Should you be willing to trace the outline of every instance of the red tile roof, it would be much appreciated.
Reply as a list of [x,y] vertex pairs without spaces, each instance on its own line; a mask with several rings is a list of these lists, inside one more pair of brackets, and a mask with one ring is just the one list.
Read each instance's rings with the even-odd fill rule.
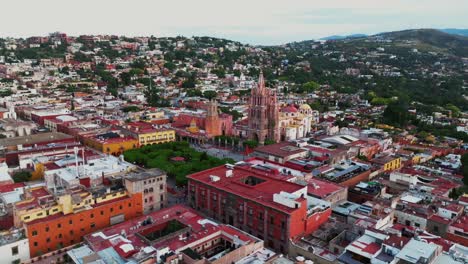
[[[284,212],[290,212],[297,210],[280,204],[273,201],[273,195],[282,191],[293,193],[305,187],[303,186],[273,177],[270,171],[265,171],[257,169],[247,164],[245,165],[236,165],[232,171],[232,176],[228,177],[225,175],[229,169],[225,166],[220,166],[200,172],[188,175],[188,178],[222,190],[231,193],[249,200],[253,200],[268,207],[275,208]],[[241,181],[249,176],[254,176],[263,180],[263,182],[253,186],[247,185]],[[217,176],[221,179],[217,181],[212,181],[211,176]]]
[[[126,243],[130,244],[137,250],[147,246],[152,246],[156,248],[169,247],[169,249],[174,251],[198,241],[204,241],[204,238],[211,236],[215,238],[219,236],[228,240],[232,239],[226,235],[235,236],[246,242],[253,241],[251,237],[240,231],[229,226],[215,223],[207,220],[192,209],[181,205],[174,206],[157,211],[144,216],[132,219],[105,229],[97,233],[86,235],[85,239],[93,250],[98,251],[112,246],[109,240],[110,236],[115,241],[115,235],[120,235],[122,231],[126,233]],[[141,238],[140,234],[149,233],[156,228],[172,220],[176,220],[186,226],[190,226],[190,230],[187,232],[191,235],[180,240],[179,236],[168,236],[161,240],[149,242]],[[153,223],[146,225],[140,224],[149,217],[151,217]],[[125,258],[126,254],[118,253]]]
[[312,179],[307,180],[308,185],[308,193],[321,198],[324,198],[334,193],[344,189],[342,186],[332,183],[321,180],[314,178],[310,178]]
[[295,154],[307,152],[307,151],[308,150],[297,147],[294,143],[286,142],[283,142],[275,144],[262,146],[256,148],[255,151],[275,156],[284,158]]
[[26,185],[23,183],[12,183],[10,184],[0,185],[0,193],[5,193],[14,191],[15,189],[24,187]]
[[384,242],[384,244],[400,249],[402,249],[411,239],[407,237],[394,235],[390,235]]

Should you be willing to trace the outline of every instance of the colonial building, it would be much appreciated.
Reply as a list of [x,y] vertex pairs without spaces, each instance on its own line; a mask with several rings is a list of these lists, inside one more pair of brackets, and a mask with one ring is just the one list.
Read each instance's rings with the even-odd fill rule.
[[297,108],[293,105],[288,105],[282,108],[280,112],[279,123],[280,121],[280,128],[281,140],[293,140],[306,137],[310,131],[311,133],[312,125],[318,123],[318,111],[314,110],[307,104],[303,104]]
[[29,242],[29,250],[32,257],[44,254],[82,241],[84,235],[88,234],[109,226],[143,214],[142,193],[131,194],[124,189],[109,188],[86,190],[81,187],[76,187],[56,193],[52,193],[42,186],[25,190],[25,200],[18,202],[14,205],[14,216],[15,226],[19,227],[24,226]]
[[175,131],[179,137],[185,137],[209,139],[216,136],[225,135],[232,135],[233,120],[231,115],[224,113],[219,114],[218,109],[218,103],[214,100],[213,100],[205,104],[206,110],[205,112],[201,111],[197,111],[183,112],[173,117],[172,127],[177,130]]
[[167,203],[166,194],[166,173],[163,171],[155,168],[149,170],[133,172],[125,176],[124,179],[125,188],[127,189],[130,194],[143,193],[142,200],[143,208],[143,212],[146,214],[150,212],[164,208]]
[[291,182],[294,176],[260,164],[253,164],[241,162],[235,165],[227,165],[217,167],[193,174],[188,176],[188,202],[190,206],[222,222],[239,228],[265,241],[266,246],[286,254],[289,250],[289,240],[312,233],[322,224],[327,221],[331,213],[330,202],[307,195],[307,187]]
[[238,122],[234,128],[233,134],[242,138],[246,138],[257,141],[262,145],[267,141],[272,141],[276,142],[288,140],[293,140],[305,137],[311,132],[313,124],[318,123],[319,111],[312,110],[309,105],[303,104],[298,107],[292,105],[288,105],[281,107],[276,95],[276,91],[266,88],[264,79],[262,74],[260,74],[257,87],[252,89],[249,104],[248,119]]

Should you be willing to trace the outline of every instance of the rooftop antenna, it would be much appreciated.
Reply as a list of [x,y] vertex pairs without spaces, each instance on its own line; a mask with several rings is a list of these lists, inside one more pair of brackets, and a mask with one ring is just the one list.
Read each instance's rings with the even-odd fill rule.
[[85,154],[85,149],[84,147],[81,149],[82,153],[82,164],[84,175],[85,177],[86,175],[86,170],[85,163],[86,165]]
[[78,147],[75,146],[74,148],[75,160],[76,176],[76,178],[79,178],[79,174],[78,161]]

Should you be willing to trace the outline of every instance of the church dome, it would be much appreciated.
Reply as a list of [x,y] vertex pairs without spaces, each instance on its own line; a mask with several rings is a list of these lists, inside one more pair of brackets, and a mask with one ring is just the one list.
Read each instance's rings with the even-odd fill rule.
[[281,109],[282,112],[293,113],[297,112],[298,111],[297,108],[292,105],[289,105]]
[[311,110],[311,107],[307,104],[302,104],[299,109],[302,110]]

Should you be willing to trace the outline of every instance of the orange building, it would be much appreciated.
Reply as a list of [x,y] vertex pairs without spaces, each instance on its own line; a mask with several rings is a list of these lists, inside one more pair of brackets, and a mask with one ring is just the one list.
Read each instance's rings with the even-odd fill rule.
[[[120,191],[101,193],[99,197],[95,194],[81,196],[86,197],[82,200],[80,208],[76,206],[76,196],[65,195],[58,198],[60,204],[49,208],[45,211],[45,217],[37,217],[33,220],[26,220],[29,215],[21,218],[23,221],[27,236],[29,239],[30,257],[34,257],[52,251],[75,244],[82,241],[83,236],[96,231],[121,222],[143,215],[142,194],[138,193],[132,195],[123,190],[118,190]],[[35,215],[44,213],[36,211]],[[54,213],[56,208],[58,208],[58,213]]]
[[98,136],[93,137],[89,137],[84,140],[85,145],[107,154],[118,156],[127,150],[136,148],[139,146],[138,139],[131,137],[122,137],[106,138],[102,138]]

